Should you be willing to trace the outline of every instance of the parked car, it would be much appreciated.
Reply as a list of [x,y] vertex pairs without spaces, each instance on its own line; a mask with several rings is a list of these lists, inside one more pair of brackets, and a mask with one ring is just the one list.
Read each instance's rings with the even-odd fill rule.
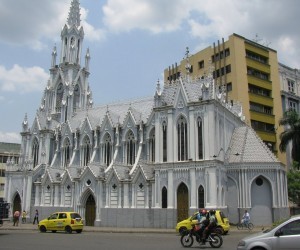
[[52,214],[48,217],[49,218],[40,221],[38,225],[40,232],[52,231],[54,233],[57,231],[64,231],[68,233],[72,233],[72,231],[76,231],[77,233],[81,233],[83,229],[83,224],[81,216],[78,213],[74,212],[57,212]]
[[[223,234],[227,234],[230,229],[229,219],[225,216],[223,212],[219,210],[216,210],[215,216],[217,220],[217,225],[218,231],[219,231]],[[197,223],[197,216],[198,212],[197,212],[193,214],[193,215],[186,219],[178,223],[177,224],[175,230],[176,228],[176,232],[178,232],[182,235],[186,230],[188,230],[192,229],[192,225],[193,223]]]
[[265,250],[274,250],[299,249],[300,241],[300,215],[296,215],[298,216],[294,216],[278,225],[264,231],[254,234],[248,236],[239,241],[237,248],[239,250],[252,250],[256,249]]

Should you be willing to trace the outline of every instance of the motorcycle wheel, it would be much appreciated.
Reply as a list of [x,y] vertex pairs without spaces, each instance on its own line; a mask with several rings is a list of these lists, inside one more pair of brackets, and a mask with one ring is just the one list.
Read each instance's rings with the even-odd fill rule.
[[190,247],[192,246],[194,241],[193,236],[192,236],[188,234],[184,235],[182,235],[181,238],[181,245],[184,247]]
[[218,248],[222,246],[223,242],[223,241],[222,237],[218,234],[211,234],[210,236],[212,240],[210,241],[209,242],[210,246],[213,248]]

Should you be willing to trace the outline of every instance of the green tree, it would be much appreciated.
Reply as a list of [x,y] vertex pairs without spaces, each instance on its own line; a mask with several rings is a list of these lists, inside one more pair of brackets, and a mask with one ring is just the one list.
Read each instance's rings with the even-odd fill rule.
[[288,196],[290,201],[300,206],[300,171],[299,171],[295,169],[299,169],[299,164],[298,162],[294,162],[293,167],[294,168],[287,172],[288,191]]
[[281,126],[285,126],[285,130],[280,135],[280,143],[279,148],[281,152],[286,152],[287,145],[291,142],[292,144],[291,155],[294,161],[300,162],[300,118],[297,112],[293,110],[290,110],[285,112],[283,117],[280,119],[279,123]]

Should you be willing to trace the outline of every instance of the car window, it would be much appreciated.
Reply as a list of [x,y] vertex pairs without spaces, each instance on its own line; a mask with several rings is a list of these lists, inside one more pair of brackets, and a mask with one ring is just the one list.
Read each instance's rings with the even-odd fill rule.
[[50,220],[57,219],[58,215],[57,213],[53,214],[49,217]]
[[224,218],[226,218],[223,212],[221,211],[219,212],[220,216],[220,217],[223,223],[224,223]]
[[297,220],[293,221],[282,227],[280,230],[283,236],[284,235],[300,235],[300,220]]
[[197,214],[194,214],[191,218],[191,220],[197,220]]
[[66,213],[60,213],[59,215],[59,219],[66,219],[67,217]]
[[71,213],[70,215],[72,219],[81,218],[81,216],[77,213]]

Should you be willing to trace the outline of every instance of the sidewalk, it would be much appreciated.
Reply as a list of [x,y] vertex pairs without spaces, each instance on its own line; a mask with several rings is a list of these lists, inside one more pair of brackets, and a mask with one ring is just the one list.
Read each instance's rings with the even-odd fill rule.
[[[84,227],[83,231],[88,232],[94,232],[115,233],[162,233],[177,234],[174,226],[174,229],[154,228],[131,228],[109,227],[100,227],[84,226]],[[23,224],[21,223],[20,222],[18,226],[13,226],[13,222],[9,221],[4,221],[3,225],[4,226],[0,227],[0,231],[3,230],[38,230],[38,226],[31,223],[27,223]],[[238,232],[244,232],[248,230],[238,230],[235,226],[231,226],[229,233]],[[249,231],[249,233],[253,233],[262,231],[262,227],[256,227],[251,231]]]

